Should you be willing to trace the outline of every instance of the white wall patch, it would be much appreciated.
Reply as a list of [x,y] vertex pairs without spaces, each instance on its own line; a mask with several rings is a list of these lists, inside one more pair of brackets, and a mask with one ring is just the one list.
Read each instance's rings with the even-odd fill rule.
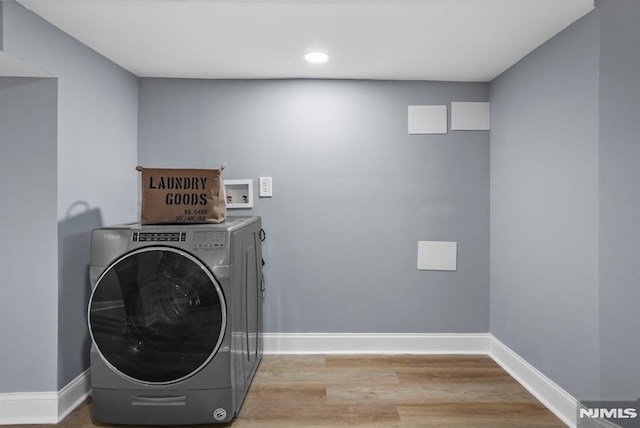
[[410,105],[408,108],[408,134],[447,134],[447,105]]
[[490,103],[486,102],[451,102],[451,130],[490,130]]
[[418,270],[432,270],[455,271],[457,270],[457,242],[427,241],[418,241],[418,253],[417,266]]

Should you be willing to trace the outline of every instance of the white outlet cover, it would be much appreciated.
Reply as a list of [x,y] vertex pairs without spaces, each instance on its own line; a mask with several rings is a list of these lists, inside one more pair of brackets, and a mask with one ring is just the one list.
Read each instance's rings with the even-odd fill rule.
[[457,242],[429,241],[418,241],[418,247],[417,270],[430,270],[453,271],[457,271]]
[[272,197],[273,195],[273,185],[272,178],[270,177],[259,177],[258,183],[259,185],[259,196],[264,198],[265,197]]

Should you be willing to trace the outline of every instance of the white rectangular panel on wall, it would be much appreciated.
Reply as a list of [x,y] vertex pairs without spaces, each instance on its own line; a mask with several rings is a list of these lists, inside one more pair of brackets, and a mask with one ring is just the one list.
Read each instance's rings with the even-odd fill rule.
[[451,102],[451,130],[490,130],[490,103],[486,102]]
[[432,270],[453,271],[457,271],[457,242],[429,241],[418,241],[418,249],[417,270]]
[[410,105],[408,108],[408,134],[447,134],[447,105]]

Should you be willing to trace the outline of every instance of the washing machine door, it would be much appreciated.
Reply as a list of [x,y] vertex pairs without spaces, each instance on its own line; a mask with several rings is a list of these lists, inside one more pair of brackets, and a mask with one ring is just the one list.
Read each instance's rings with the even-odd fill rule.
[[136,250],[123,256],[110,265],[98,279],[89,302],[89,328],[92,339],[100,355],[110,367],[128,379],[147,384],[167,384],[181,381],[195,374],[211,360],[220,346],[225,332],[226,316],[224,296],[218,283],[208,268],[195,257],[186,252],[170,247],[156,246]]

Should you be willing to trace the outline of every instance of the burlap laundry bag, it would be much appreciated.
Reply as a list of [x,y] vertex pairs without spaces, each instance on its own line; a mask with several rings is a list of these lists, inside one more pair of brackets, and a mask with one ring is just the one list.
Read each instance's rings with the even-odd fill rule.
[[218,169],[180,169],[135,167],[142,173],[142,195],[141,224],[201,223],[222,223],[226,217],[225,193],[222,174],[225,166],[223,165]]

